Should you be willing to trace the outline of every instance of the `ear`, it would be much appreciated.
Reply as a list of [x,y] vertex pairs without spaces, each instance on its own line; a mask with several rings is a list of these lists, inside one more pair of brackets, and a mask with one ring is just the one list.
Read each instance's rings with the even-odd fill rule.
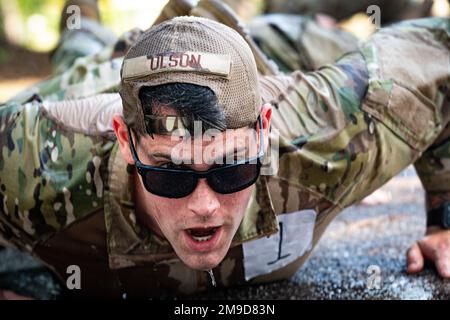
[[270,124],[272,113],[272,108],[271,104],[264,104],[261,108],[261,115],[263,122],[263,129],[265,130],[269,130],[270,128]]
[[271,122],[272,110],[272,106],[269,104],[265,104],[261,107],[261,111],[260,116],[262,119],[263,130],[264,138],[264,143],[266,147],[267,148],[269,144],[269,138]]
[[133,165],[134,161],[131,154],[128,136],[127,131],[127,126],[124,121],[122,116],[120,115],[114,115],[112,119],[112,125],[117,138],[118,144],[119,142],[119,147],[123,157],[127,163]]

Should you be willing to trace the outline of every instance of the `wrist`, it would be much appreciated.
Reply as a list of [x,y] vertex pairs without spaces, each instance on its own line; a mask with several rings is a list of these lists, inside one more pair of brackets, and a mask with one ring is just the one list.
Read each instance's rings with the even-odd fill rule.
[[427,211],[427,227],[430,227],[437,226],[441,228],[446,230],[450,229],[450,201],[445,201],[440,203],[440,206],[434,205],[428,210]]
[[429,225],[431,226],[427,226],[425,234],[426,236],[438,233],[446,230],[440,226],[436,225]]
[[434,209],[438,209],[438,208],[442,207],[445,202],[450,202],[450,191],[444,191],[442,192],[427,192],[426,195],[426,208],[427,212],[428,212]]

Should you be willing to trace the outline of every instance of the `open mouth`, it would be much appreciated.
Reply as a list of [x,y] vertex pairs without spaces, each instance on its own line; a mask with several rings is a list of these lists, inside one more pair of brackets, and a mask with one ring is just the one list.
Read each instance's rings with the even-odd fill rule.
[[223,226],[216,226],[214,227],[210,227],[190,228],[184,230],[185,240],[188,247],[192,250],[198,252],[207,252],[215,249],[220,241]]
[[187,229],[187,233],[196,241],[198,242],[202,242],[210,240],[214,235],[219,227],[213,227],[211,228],[197,228]]

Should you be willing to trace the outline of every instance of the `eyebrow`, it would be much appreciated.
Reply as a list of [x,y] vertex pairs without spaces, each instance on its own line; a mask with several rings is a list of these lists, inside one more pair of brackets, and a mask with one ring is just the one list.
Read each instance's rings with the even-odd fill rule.
[[[229,152],[219,156],[213,159],[213,163],[219,162],[217,161],[219,160],[223,160],[232,155],[233,155],[233,160],[239,152],[246,151],[248,151],[246,146],[244,147],[236,148]],[[181,159],[177,158],[174,158],[169,154],[161,152],[156,152],[154,153],[148,154],[149,157],[153,159],[158,158],[163,158],[169,161],[173,161],[176,160],[176,162],[180,163],[181,161],[182,165],[185,161]],[[191,163],[195,162],[194,161],[191,157],[190,162]]]

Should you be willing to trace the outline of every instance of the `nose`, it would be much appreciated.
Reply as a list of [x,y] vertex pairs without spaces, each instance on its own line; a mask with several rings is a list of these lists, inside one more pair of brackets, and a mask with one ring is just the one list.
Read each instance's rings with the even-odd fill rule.
[[195,213],[197,215],[204,219],[206,219],[213,215],[215,211],[220,208],[220,203],[216,196],[215,192],[211,189],[207,183],[206,179],[199,179],[196,189],[193,192],[189,197],[188,209]]

